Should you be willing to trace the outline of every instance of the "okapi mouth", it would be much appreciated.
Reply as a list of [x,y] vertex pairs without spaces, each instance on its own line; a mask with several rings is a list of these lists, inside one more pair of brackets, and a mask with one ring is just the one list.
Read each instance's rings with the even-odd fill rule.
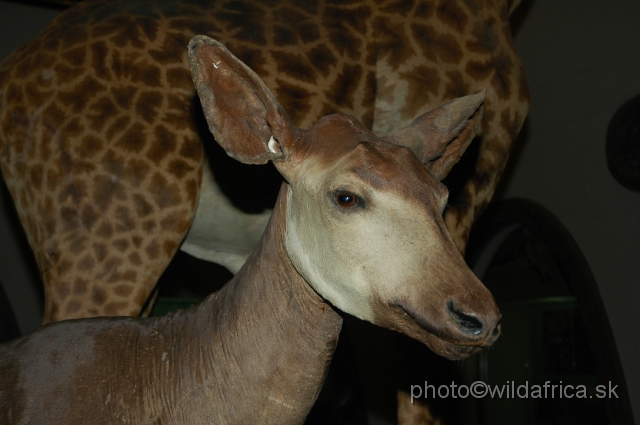
[[461,360],[475,355],[491,344],[487,342],[487,337],[481,337],[478,332],[469,333],[461,331],[453,332],[451,328],[458,328],[459,324],[443,310],[440,322],[444,325],[438,326],[436,320],[430,320],[415,312],[411,308],[400,303],[395,303],[389,307],[396,315],[393,328],[425,344],[435,353],[451,360]]

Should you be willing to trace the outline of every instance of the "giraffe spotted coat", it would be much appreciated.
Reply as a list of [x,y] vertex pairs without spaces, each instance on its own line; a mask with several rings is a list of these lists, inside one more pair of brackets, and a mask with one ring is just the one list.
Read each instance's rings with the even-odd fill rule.
[[[353,115],[378,134],[390,134],[446,100],[487,89],[481,141],[476,167],[446,212],[445,221],[458,248],[463,251],[471,224],[490,200],[528,110],[528,92],[523,70],[513,46],[508,18],[512,4],[498,0],[420,0],[288,1],[281,0],[205,1],[100,0],[78,4],[60,15],[40,36],[20,48],[0,63],[0,154],[2,170],[45,282],[45,322],[97,315],[139,315],[156,282],[182,242],[195,239],[189,232],[194,216],[207,215],[203,193],[216,190],[203,151],[203,143],[194,118],[199,113],[187,63],[186,47],[191,36],[202,33],[218,39],[262,77],[297,126],[308,127],[326,113],[339,112]],[[256,226],[260,232],[267,220],[263,219]]]

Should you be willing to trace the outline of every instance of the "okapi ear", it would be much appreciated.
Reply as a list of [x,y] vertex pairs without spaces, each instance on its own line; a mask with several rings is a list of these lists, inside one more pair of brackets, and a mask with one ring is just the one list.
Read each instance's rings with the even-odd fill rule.
[[196,36],[189,42],[189,60],[193,80],[202,105],[209,128],[216,140],[231,157],[248,164],[263,164],[270,160],[282,159],[288,156],[287,147],[295,138],[291,133],[297,129],[290,123],[288,117],[271,92],[259,76],[217,41],[205,36]]
[[455,99],[418,117],[414,122],[391,137],[392,142],[409,147],[426,166],[435,177],[442,180],[447,176],[452,167],[456,164],[475,136],[482,118],[486,90],[477,94]]

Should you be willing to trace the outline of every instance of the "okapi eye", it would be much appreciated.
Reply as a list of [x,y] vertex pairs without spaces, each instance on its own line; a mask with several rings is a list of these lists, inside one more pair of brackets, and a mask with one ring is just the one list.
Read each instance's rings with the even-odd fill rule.
[[358,205],[359,201],[358,197],[352,193],[342,190],[338,190],[335,195],[335,201],[340,207],[345,208],[352,208]]

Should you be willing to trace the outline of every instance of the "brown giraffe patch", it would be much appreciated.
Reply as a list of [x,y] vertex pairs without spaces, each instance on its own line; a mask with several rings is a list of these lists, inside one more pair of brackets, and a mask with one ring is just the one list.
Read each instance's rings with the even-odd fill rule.
[[131,118],[127,115],[121,116],[114,120],[113,124],[109,125],[105,133],[109,140],[113,140],[120,134],[128,128],[131,120]]
[[88,109],[87,116],[90,126],[95,131],[102,132],[109,119],[116,117],[119,112],[118,108],[111,98],[105,96],[95,101]]
[[130,242],[125,238],[121,238],[117,239],[112,242],[112,246],[117,250],[122,253],[126,252],[130,246]]
[[458,5],[454,2],[447,0],[441,0],[436,9],[436,13],[439,20],[449,26],[458,33],[462,33],[464,31],[469,20],[467,13]]
[[138,19],[127,17],[122,18],[114,17],[108,19],[97,25],[93,29],[91,36],[96,39],[103,38],[108,38],[109,42],[115,46],[121,48],[127,46],[138,48],[144,48],[146,39],[140,30]]
[[39,86],[34,85],[25,88],[24,93],[26,97],[27,102],[31,104],[38,104],[43,102],[47,95],[47,91],[43,91]]
[[134,207],[137,215],[141,218],[146,217],[155,211],[153,207],[149,202],[148,203],[142,195],[138,194],[134,194],[133,199],[134,203]]
[[186,175],[194,170],[194,166],[185,161],[180,159],[177,159],[172,161],[168,164],[167,171],[177,178],[182,179]]
[[60,193],[58,199],[58,201],[62,203],[66,201],[70,201],[73,205],[79,205],[86,196],[86,186],[84,181],[80,180],[75,180],[66,185]]
[[262,15],[262,10],[245,2],[237,1],[233,1],[225,4],[225,11],[221,11],[218,16],[227,30],[233,32],[235,40],[242,42],[248,42],[253,45],[264,46],[267,44],[264,25],[261,20],[255,18]]
[[192,83],[191,75],[184,69],[179,68],[174,69],[167,70],[167,81],[171,88],[176,89],[190,90]]
[[137,293],[134,300],[137,304],[138,305],[142,305],[146,302],[148,295],[147,291],[144,291],[143,289],[139,289]]
[[281,80],[277,80],[278,87],[277,94],[279,101],[285,110],[287,110],[289,115],[292,120],[299,120],[308,114],[310,106],[308,105],[307,98],[307,92],[303,89]]
[[346,65],[344,67],[344,74],[338,77],[333,84],[331,88],[331,95],[327,96],[329,100],[338,106],[347,106],[353,104],[355,91],[357,87],[355,83],[363,76],[362,68],[358,66]]
[[147,220],[142,223],[142,227],[146,234],[149,235],[153,234],[155,229],[157,226],[156,222],[152,220]]
[[158,36],[159,26],[157,20],[152,17],[138,17],[137,21],[137,25],[141,30],[141,31],[146,38],[151,41],[155,40]]
[[133,236],[131,240],[132,240],[133,245],[137,248],[140,248],[142,244],[143,240],[141,236],[135,235],[137,236]]
[[410,82],[408,89],[408,93],[405,104],[402,109],[404,118],[408,120],[414,118],[414,111],[427,99],[438,94],[438,89],[440,86],[440,77],[437,69],[425,66],[420,66],[410,71],[414,78],[408,79]]
[[465,84],[464,77],[460,71],[447,71],[445,75],[449,78],[447,84],[445,87],[445,92],[444,96],[451,99],[463,96],[463,94],[469,92],[468,84]]
[[486,22],[486,25],[479,23],[475,25],[472,32],[474,39],[466,43],[466,46],[470,51],[482,54],[490,54],[497,50],[500,46],[496,33],[496,28],[495,27],[496,23],[495,19],[491,19]]
[[164,254],[168,257],[172,257],[176,251],[178,249],[179,245],[178,243],[172,240],[165,240],[163,244],[163,248]]
[[[158,242],[154,240],[145,248],[145,251],[149,259],[153,260],[157,258],[160,254],[160,246]],[[155,227],[155,222],[154,225]]]
[[186,193],[188,202],[191,207],[195,206],[197,201],[200,187],[199,181],[201,177],[201,174],[198,179],[194,179],[186,180],[184,184],[184,193]]
[[460,63],[463,53],[457,41],[453,36],[436,32],[435,28],[429,25],[423,25],[415,24],[411,26],[414,39],[415,38],[423,40],[422,49],[424,55],[434,60],[441,60],[446,63]]
[[153,92],[141,92],[135,105],[135,111],[138,117],[140,117],[148,123],[153,123],[158,115],[160,109],[162,105],[163,97],[161,93]]
[[69,50],[61,54],[61,57],[72,66],[76,66],[77,67],[82,66],[87,58],[87,50],[85,46],[81,46]]
[[194,138],[190,137],[185,137],[181,146],[179,153],[181,157],[190,160],[200,162],[202,157],[202,148],[198,140]]
[[114,293],[119,296],[124,297],[128,297],[133,292],[133,288],[129,285],[124,285],[120,284],[122,285],[117,285],[114,289]]
[[178,57],[179,58],[186,48],[183,37],[178,34],[169,33],[165,38],[161,47],[149,51],[149,53],[156,63],[160,65],[164,65],[176,63]]
[[[5,90],[6,95],[5,96],[5,103],[21,103],[22,93],[22,89],[18,87],[18,85],[14,83],[10,83],[8,87]],[[13,110],[12,116],[13,115],[23,116],[27,116],[26,111]]]
[[102,211],[107,210],[118,191],[122,190],[117,181],[112,176],[95,176],[93,182],[93,195],[92,197],[96,206]]
[[75,300],[71,300],[67,305],[65,309],[65,313],[71,315],[74,313],[78,312],[82,307],[82,303],[79,302],[81,301]]
[[98,287],[94,287],[91,296],[92,301],[95,305],[100,306],[105,302],[107,298],[106,294],[104,290]]
[[107,81],[111,81],[113,77],[112,73],[107,63],[109,49],[107,45],[104,41],[97,41],[99,42],[92,43],[89,47],[91,54],[92,67],[97,78],[101,80]]
[[148,61],[144,61],[137,64],[136,68],[132,68],[127,64],[136,59],[126,54],[122,57],[114,52],[113,57],[112,70],[115,66],[119,73],[118,77],[130,81],[135,84],[140,84],[152,87],[162,87],[160,68],[155,64]]
[[[47,52],[38,52],[34,57],[33,63],[38,65],[42,69],[47,69],[53,66],[56,62],[58,60],[56,56]],[[40,74],[41,78],[44,74]]]
[[29,172],[29,176],[28,183],[35,191],[39,191],[41,189],[44,176],[44,172],[43,167],[40,163],[30,168]]
[[149,186],[149,191],[154,201],[159,208],[163,208],[180,204],[181,198],[178,186],[169,182],[166,177],[158,173],[157,173],[152,176]]
[[165,113],[162,120],[165,124],[176,130],[189,130],[192,125],[190,122],[192,120],[188,113],[188,110],[187,110],[176,113],[170,112]]
[[84,228],[88,230],[91,230],[96,222],[100,219],[100,213],[94,206],[90,205],[84,205],[81,215],[81,221]]
[[[119,137],[115,144],[115,146],[130,153],[140,153],[146,146],[144,134],[146,127],[141,123],[134,123],[133,125],[129,126],[125,132]],[[121,158],[111,160],[105,156],[104,161],[113,164],[121,164]],[[111,151],[107,154],[115,155],[114,151]]]
[[[83,279],[77,278],[74,283],[73,288],[73,294],[76,295],[82,295],[86,293],[88,288],[88,286],[87,281]],[[81,264],[86,258],[85,256],[81,261]]]
[[68,120],[62,128],[61,131],[63,133],[69,138],[78,137],[82,135],[85,131],[85,125],[79,118],[75,117]]
[[132,85],[128,85],[122,86],[119,85],[114,87],[110,87],[110,94],[121,109],[126,109],[130,108],[133,103],[134,96],[137,94],[138,88]]
[[149,166],[147,161],[141,159],[131,158],[126,163],[123,170],[123,176],[127,183],[136,188],[141,187],[148,174],[150,171],[151,167]]
[[376,40],[378,54],[379,54],[387,59],[392,67],[397,67],[406,60],[409,53],[405,49],[397,48],[400,46],[410,42],[402,23],[394,23],[379,17],[375,23],[376,31],[381,34]]
[[80,143],[74,152],[81,158],[86,159],[90,159],[94,157],[103,150],[104,145],[102,140],[95,136],[91,135],[87,135],[82,138]]
[[80,222],[78,218],[78,213],[74,208],[64,207],[61,208],[61,212],[60,216],[62,228],[62,232],[65,233],[71,232],[75,230],[80,226]]
[[293,45],[297,44],[298,42],[297,34],[288,28],[284,26],[280,25],[275,25],[274,28],[274,35],[273,33],[275,43],[282,46]]
[[66,119],[67,115],[65,111],[59,106],[55,103],[53,103],[47,107],[42,113],[42,121],[45,126],[50,130],[54,132],[63,125]]
[[174,232],[185,232],[190,224],[190,222],[184,220],[182,212],[177,212],[164,218],[160,222],[160,227],[163,232],[173,231]]
[[491,75],[491,83],[499,98],[503,100],[511,96],[511,88],[510,79],[508,76],[511,72],[512,64],[511,60],[506,54],[485,62],[475,61],[469,61],[466,68],[467,72],[479,80],[487,80]]
[[130,254],[129,253],[128,259],[132,265],[133,264],[135,266],[141,266],[142,264],[142,259],[139,253],[138,252],[134,252]]
[[60,63],[57,63],[53,68],[55,75],[55,80],[58,85],[71,85],[75,83],[84,73],[82,68],[75,67]]
[[88,93],[99,93],[107,88],[96,79],[90,76],[86,76],[77,86],[76,91],[66,92],[62,92],[58,94],[59,101],[65,106],[69,108],[74,112],[79,112],[85,108],[89,100],[90,99],[85,96],[78,95],[78,91]]
[[294,53],[280,52],[274,52],[272,56],[276,62],[280,73],[302,82],[313,82],[317,77],[315,70],[306,60],[306,58],[302,57],[298,54]]
[[[520,126],[523,119],[517,112],[512,116],[509,110],[504,110],[500,116],[500,124],[505,131],[514,139],[518,136],[520,130]],[[506,157],[505,160],[506,163]]]
[[310,63],[318,70],[323,77],[329,76],[331,72],[337,65],[337,59],[330,49],[324,45],[319,45],[310,50],[308,54]]
[[97,236],[103,239],[110,239],[114,232],[112,224],[109,222],[104,221],[97,229],[95,233],[96,235]]
[[81,235],[73,235],[70,239],[68,248],[72,254],[76,255],[86,251],[87,246],[88,238]]
[[[77,265],[78,271],[87,272],[93,269],[95,265],[95,261],[91,255],[87,254],[81,258]],[[82,291],[77,290],[79,286],[77,282],[74,286],[74,293],[82,293],[86,292],[86,284],[82,285]]]
[[176,135],[171,131],[162,125],[157,125],[154,130],[155,142],[146,153],[146,157],[157,165],[166,157],[175,151],[177,146]]
[[106,259],[108,251],[106,245],[103,243],[94,243],[92,247],[95,257],[98,262],[102,262]]
[[104,306],[104,310],[107,315],[109,316],[113,316],[117,315],[119,311],[120,311],[127,306],[127,303],[123,301],[113,301]]
[[[381,11],[385,14],[404,16],[410,15],[414,7],[415,2],[410,0],[396,0],[381,8]],[[425,17],[428,15],[424,11],[420,11],[420,7],[429,7],[430,3],[424,2],[417,2],[420,4],[418,16]]]
[[132,216],[129,208],[122,206],[118,206],[115,211],[115,228],[116,232],[120,233],[132,231],[136,228],[136,220]]
[[[64,275],[69,272],[72,268],[74,264],[68,258],[62,258],[57,264],[56,268],[56,272],[60,275]],[[62,298],[66,298],[69,294],[69,288],[65,285],[57,285],[56,290]]]

